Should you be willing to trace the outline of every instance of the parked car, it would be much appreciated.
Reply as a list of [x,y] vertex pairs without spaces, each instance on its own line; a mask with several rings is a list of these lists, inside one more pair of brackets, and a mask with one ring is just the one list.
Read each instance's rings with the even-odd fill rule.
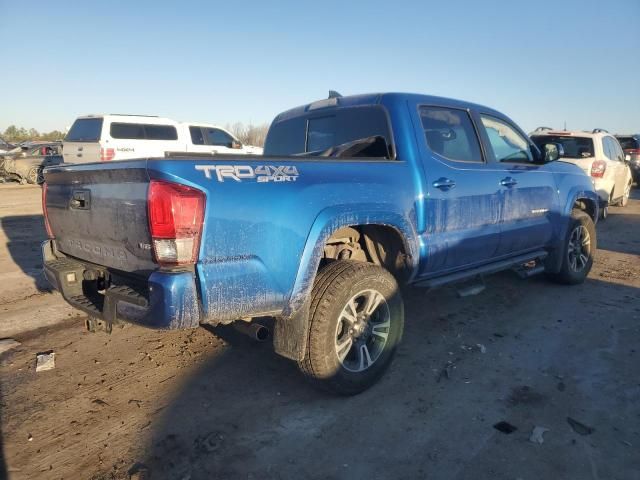
[[165,118],[148,116],[112,114],[108,115],[91,115],[77,118],[64,140],[63,154],[66,163],[83,163],[163,156],[168,152],[204,152],[212,154],[262,154],[261,147],[245,146],[226,130],[212,125],[196,123],[181,123]]
[[203,323],[214,325],[245,322],[263,316],[275,317],[274,346],[277,353],[296,361],[305,375],[322,387],[341,394],[355,394],[374,384],[389,364],[403,333],[404,311],[399,282],[431,288],[513,268],[522,278],[544,272],[557,282],[581,284],[591,268],[596,247],[598,197],[589,178],[576,165],[557,161],[559,145],[550,143],[540,150],[510,118],[491,108],[456,100],[420,95],[392,93],[328,98],[277,115],[267,134],[264,158],[186,153],[165,158],[87,165],[66,165],[46,168],[42,201],[49,240],[42,245],[46,277],[70,304],[91,316],[86,325],[93,330],[102,323],[107,331],[120,319],[159,329],[194,328]]
[[616,135],[617,138],[625,154],[625,158],[631,169],[636,184],[640,185],[640,134],[636,134],[634,135]]
[[15,148],[15,145],[9,143],[0,137],[0,154],[6,153]]
[[39,184],[43,182],[43,169],[48,166],[57,165],[63,162],[63,158],[61,154],[61,145],[58,141],[57,142],[41,143],[25,151],[20,151],[11,155],[6,155],[3,159],[2,174],[5,179],[18,181],[23,184],[27,183],[34,184]]
[[539,146],[553,142],[562,145],[561,160],[572,163],[578,166],[588,175],[592,178],[594,187],[598,193],[602,203],[602,216],[606,217],[609,205],[626,206],[630,195],[631,186],[633,181],[631,172],[623,151],[617,139],[606,131],[601,129],[595,129],[591,132],[577,131],[535,131],[530,138]]

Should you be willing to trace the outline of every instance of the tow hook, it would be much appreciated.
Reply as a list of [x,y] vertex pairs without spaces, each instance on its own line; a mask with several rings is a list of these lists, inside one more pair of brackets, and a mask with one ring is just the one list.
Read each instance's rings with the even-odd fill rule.
[[112,327],[113,327],[112,323],[95,317],[89,316],[85,321],[85,325],[88,331],[92,333],[103,332],[108,334],[112,334]]

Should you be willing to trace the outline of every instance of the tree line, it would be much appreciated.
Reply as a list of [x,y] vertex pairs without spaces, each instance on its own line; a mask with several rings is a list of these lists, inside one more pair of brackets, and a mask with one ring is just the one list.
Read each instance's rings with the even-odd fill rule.
[[65,133],[61,131],[55,130],[49,132],[40,132],[33,128],[27,129],[23,127],[18,127],[14,125],[9,125],[1,135],[4,140],[10,143],[18,143],[29,140],[54,141],[64,139]]
[[[0,135],[5,141],[12,143],[19,143],[28,140],[55,141],[64,139],[65,134],[63,131],[54,130],[50,132],[40,132],[33,128],[28,129],[11,125]],[[263,146],[269,126],[268,124],[254,125],[250,123],[246,124],[239,122],[232,124],[227,124],[225,128],[241,141],[244,145]]]

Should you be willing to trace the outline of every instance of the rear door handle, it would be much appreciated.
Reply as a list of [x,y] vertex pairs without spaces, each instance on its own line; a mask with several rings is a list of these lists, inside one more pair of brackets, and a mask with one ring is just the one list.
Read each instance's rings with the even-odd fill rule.
[[500,185],[507,187],[512,187],[516,185],[517,185],[517,181],[514,178],[510,177],[506,177],[500,181]]
[[441,177],[432,183],[433,187],[437,188],[441,190],[446,191],[452,188],[456,185],[455,181],[452,180],[444,177]]

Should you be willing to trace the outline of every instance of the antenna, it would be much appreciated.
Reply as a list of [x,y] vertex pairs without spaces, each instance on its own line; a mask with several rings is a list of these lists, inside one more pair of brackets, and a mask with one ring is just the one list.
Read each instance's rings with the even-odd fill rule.
[[329,90],[329,95],[328,97],[329,99],[334,98],[339,98],[343,96],[338,92],[334,90]]
[[566,120],[564,122],[564,131],[567,131]]

